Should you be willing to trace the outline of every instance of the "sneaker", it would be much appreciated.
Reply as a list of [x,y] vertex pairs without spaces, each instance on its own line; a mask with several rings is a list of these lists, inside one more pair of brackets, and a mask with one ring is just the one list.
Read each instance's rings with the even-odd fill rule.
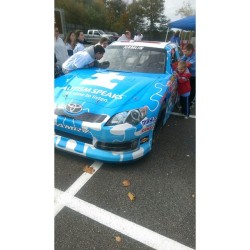
[[184,119],[188,119],[190,117],[188,116],[184,116]]
[[177,108],[180,109],[182,109],[182,106],[179,104],[177,104]]

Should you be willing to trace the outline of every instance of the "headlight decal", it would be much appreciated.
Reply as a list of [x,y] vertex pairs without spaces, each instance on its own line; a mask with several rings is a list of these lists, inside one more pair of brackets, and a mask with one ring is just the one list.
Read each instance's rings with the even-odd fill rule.
[[127,129],[132,128],[133,126],[127,123],[123,124],[121,124],[117,125],[110,129],[110,133],[114,135],[125,135]]
[[149,107],[145,106],[144,107],[136,109],[128,110],[130,111],[125,111],[118,113],[109,119],[107,123],[106,122],[106,126],[111,126],[128,123],[134,126],[136,126],[145,118],[147,114],[148,108]]

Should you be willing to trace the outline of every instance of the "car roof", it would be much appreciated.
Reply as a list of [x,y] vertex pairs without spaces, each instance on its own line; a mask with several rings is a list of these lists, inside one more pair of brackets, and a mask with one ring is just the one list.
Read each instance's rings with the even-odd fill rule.
[[132,45],[140,46],[156,48],[161,48],[163,49],[167,47],[174,48],[176,48],[177,47],[175,43],[168,42],[152,41],[137,41],[132,40],[128,41],[116,41],[111,44],[115,46],[123,45],[127,45],[134,46]]

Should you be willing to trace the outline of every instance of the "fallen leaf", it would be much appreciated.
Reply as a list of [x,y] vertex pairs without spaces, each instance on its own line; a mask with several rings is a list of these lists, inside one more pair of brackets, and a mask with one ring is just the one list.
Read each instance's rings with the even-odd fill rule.
[[93,174],[95,171],[96,170],[92,167],[90,167],[86,165],[83,169],[83,171],[89,173],[89,174]]
[[129,199],[132,201],[136,200],[135,199],[135,195],[133,193],[129,192],[128,195]]
[[131,185],[130,181],[127,179],[126,179],[122,181],[122,186],[127,187]]
[[119,236],[115,236],[115,238],[117,242],[121,242],[122,238]]

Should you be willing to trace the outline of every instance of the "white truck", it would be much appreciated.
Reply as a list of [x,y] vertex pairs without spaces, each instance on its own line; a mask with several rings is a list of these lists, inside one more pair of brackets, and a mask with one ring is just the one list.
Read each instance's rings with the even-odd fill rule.
[[108,41],[108,43],[112,43],[114,40],[113,36],[105,33],[104,31],[96,29],[89,29],[87,32],[87,34],[84,34],[85,40],[88,43],[94,44],[98,43],[101,38],[103,37],[107,37]]

